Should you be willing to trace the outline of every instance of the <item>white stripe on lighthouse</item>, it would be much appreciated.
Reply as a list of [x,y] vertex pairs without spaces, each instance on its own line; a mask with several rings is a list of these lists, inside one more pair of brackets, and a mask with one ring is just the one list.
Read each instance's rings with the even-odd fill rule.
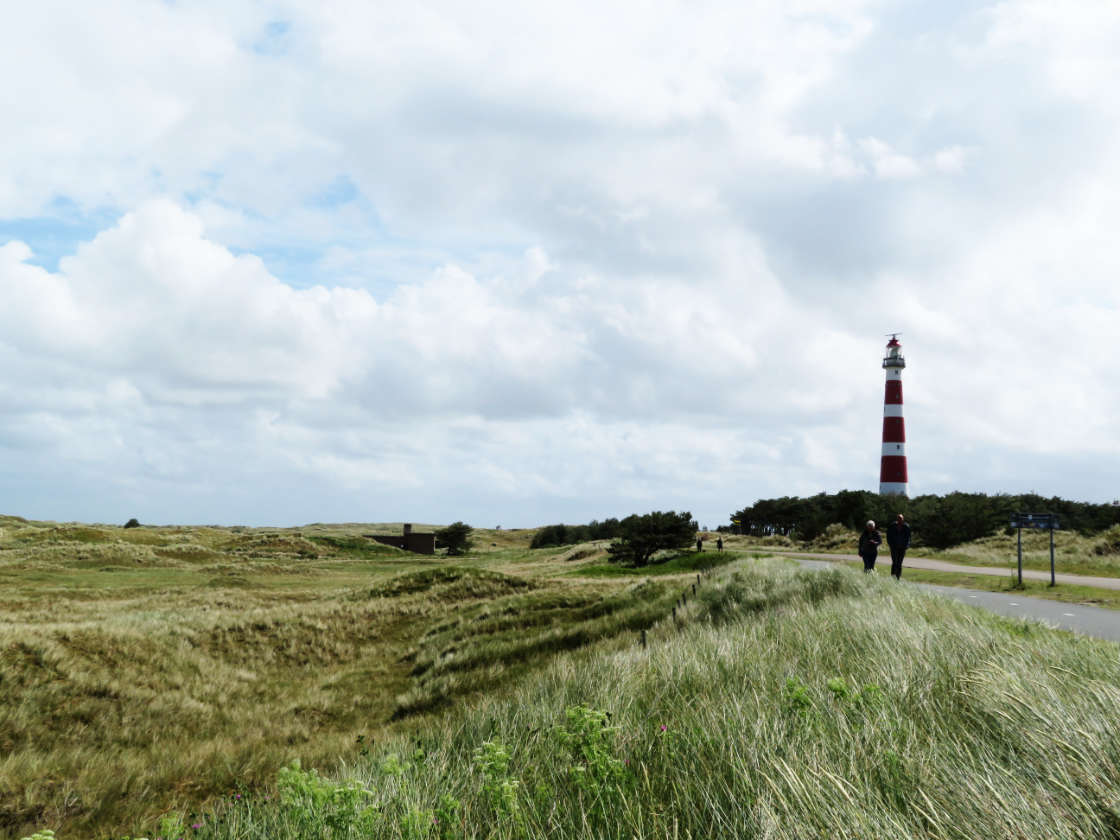
[[880,494],[883,495],[894,494],[905,495],[907,491],[907,483],[887,482],[880,482]]
[[900,403],[886,403],[884,406],[884,417],[903,417],[903,405]]
[[884,442],[882,445],[881,455],[899,455],[904,456],[906,455],[905,446],[905,442]]

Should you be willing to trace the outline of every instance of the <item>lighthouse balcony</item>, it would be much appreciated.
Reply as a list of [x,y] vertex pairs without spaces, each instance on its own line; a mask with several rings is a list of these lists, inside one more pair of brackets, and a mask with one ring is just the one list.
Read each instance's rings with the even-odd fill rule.
[[906,364],[904,357],[900,355],[888,356],[883,359],[882,364],[882,368],[893,368],[891,367],[905,368]]

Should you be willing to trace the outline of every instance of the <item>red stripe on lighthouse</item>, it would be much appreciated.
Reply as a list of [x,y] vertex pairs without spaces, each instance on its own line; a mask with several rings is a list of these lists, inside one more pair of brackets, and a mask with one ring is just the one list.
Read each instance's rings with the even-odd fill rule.
[[908,483],[907,464],[906,456],[886,455],[881,457],[881,466],[880,483]]
[[900,379],[886,381],[885,398],[885,404],[903,404],[902,383]]
[[882,443],[902,443],[906,442],[905,431],[904,417],[883,417],[883,430]]

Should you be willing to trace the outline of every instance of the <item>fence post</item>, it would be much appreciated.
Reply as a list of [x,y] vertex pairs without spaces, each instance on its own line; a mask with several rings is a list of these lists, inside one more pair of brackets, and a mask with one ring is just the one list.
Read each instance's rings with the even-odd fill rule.
[[1017,530],[1017,542],[1018,564],[1018,585],[1022,587],[1022,552],[1021,529],[1021,525]]
[[647,632],[644,628],[641,631],[641,647],[646,650],[647,644]]
[[1049,530],[1050,536],[1050,555],[1051,577],[1051,586],[1056,586],[1055,569],[1055,559],[1054,536],[1054,529],[1052,524]]
[[672,617],[675,623],[677,616],[677,608],[675,605],[672,609]]
[[696,591],[696,584],[692,584],[692,592],[695,597]]

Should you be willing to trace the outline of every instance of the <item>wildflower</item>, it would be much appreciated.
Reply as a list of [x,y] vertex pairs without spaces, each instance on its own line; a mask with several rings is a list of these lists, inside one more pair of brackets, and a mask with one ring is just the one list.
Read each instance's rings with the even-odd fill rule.
[[202,827],[202,823],[193,823],[191,826],[192,829],[197,830],[201,828]]
[[667,731],[667,726],[664,724],[663,723],[660,727],[660,731],[663,732]]

